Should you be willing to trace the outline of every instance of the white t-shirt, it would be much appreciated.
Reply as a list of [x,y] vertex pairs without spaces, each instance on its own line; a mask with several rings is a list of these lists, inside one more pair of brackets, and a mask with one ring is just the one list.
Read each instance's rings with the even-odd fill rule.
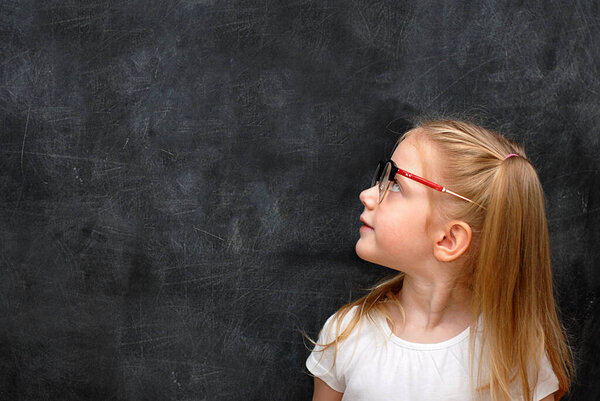
[[[392,334],[389,326],[384,317],[376,313],[375,321],[365,318],[339,346],[335,365],[332,369],[334,347],[330,347],[324,352],[319,352],[322,347],[316,346],[306,362],[306,366],[311,373],[324,381],[333,389],[344,394],[342,401],[393,401],[472,400],[469,364],[469,328],[451,339],[436,344],[425,344],[406,341]],[[545,355],[541,360],[539,376],[533,399],[537,401],[558,390],[558,381]],[[320,344],[330,342],[335,334],[335,324],[330,333],[328,329],[333,321],[333,314],[326,322],[318,340]],[[341,330],[345,328],[349,320],[357,311],[359,307],[354,307],[345,317],[342,323]]]

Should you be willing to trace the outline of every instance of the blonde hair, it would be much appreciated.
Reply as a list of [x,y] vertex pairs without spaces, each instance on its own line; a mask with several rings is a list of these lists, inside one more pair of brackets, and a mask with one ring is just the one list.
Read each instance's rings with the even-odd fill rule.
[[[425,140],[442,156],[438,164],[441,183],[483,207],[452,197],[444,197],[443,211],[447,218],[463,220],[470,225],[474,234],[465,262],[466,271],[471,272],[472,300],[472,318],[470,342],[471,370],[474,395],[488,392],[493,401],[511,400],[511,383],[517,382],[525,401],[530,401],[537,378],[541,359],[545,352],[560,385],[555,399],[559,399],[568,391],[573,373],[572,356],[556,311],[552,282],[549,241],[543,191],[536,171],[527,158],[522,147],[502,136],[473,124],[454,120],[434,120],[420,123],[418,128],[407,132],[400,140],[413,135],[418,140]],[[334,340],[327,344],[320,344],[325,348],[334,347],[334,362],[338,346],[356,327],[363,318],[372,318],[376,312],[394,322],[385,304],[392,301],[402,309],[397,296],[402,287],[403,277],[402,273],[378,284],[365,296],[340,308],[336,315]],[[359,309],[342,331],[342,320],[355,305]],[[480,348],[476,350],[475,335],[479,329],[481,336]],[[479,355],[476,372],[473,367],[475,355]],[[519,155],[505,159],[508,154]]]

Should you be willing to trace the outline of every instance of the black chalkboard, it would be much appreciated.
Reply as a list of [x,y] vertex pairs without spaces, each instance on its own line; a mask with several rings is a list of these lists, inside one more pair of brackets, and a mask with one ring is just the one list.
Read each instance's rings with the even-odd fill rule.
[[391,271],[361,261],[354,253],[362,207],[357,195],[369,182],[376,161],[389,153],[398,135],[416,115],[451,114],[479,122],[523,143],[539,172],[546,191],[557,299],[576,356],[577,378],[568,400],[600,400],[600,301],[599,245],[600,241],[600,103],[600,14],[598,2],[443,2],[351,1],[9,1],[0,1],[0,189],[0,398],[4,400],[309,400],[313,384],[303,365],[309,351],[300,332],[315,336],[327,317]]

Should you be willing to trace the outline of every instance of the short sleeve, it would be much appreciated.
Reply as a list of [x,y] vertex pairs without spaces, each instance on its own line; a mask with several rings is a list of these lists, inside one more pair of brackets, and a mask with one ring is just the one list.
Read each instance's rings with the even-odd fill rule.
[[540,362],[540,369],[538,375],[538,379],[537,384],[535,388],[533,396],[533,400],[539,401],[540,400],[555,392],[559,389],[559,383],[545,352],[544,353]]
[[[342,367],[343,363],[340,356],[343,345],[338,345],[337,359],[334,364],[335,346],[331,346],[324,350],[320,344],[326,344],[332,341],[335,337],[337,322],[335,314],[328,318],[320,332],[317,344],[309,356],[306,362],[307,369],[315,376],[322,380],[334,390],[343,393],[346,387],[345,380]],[[352,315],[351,311],[346,315],[342,324],[341,328],[343,331],[344,325]]]

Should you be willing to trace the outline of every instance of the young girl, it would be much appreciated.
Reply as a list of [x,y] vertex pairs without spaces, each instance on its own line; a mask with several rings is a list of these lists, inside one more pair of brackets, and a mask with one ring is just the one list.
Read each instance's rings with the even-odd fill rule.
[[343,307],[327,320],[305,365],[314,376],[314,400],[410,400],[557,400],[568,391],[572,374],[571,356],[555,308],[552,285],[549,243],[543,192],[537,173],[520,146],[499,135],[469,123],[447,120],[426,122],[404,134],[389,161],[380,163],[372,187],[363,191],[359,197],[365,208],[360,218],[362,225],[355,252],[363,259],[399,271],[396,276],[375,286],[368,295]]

